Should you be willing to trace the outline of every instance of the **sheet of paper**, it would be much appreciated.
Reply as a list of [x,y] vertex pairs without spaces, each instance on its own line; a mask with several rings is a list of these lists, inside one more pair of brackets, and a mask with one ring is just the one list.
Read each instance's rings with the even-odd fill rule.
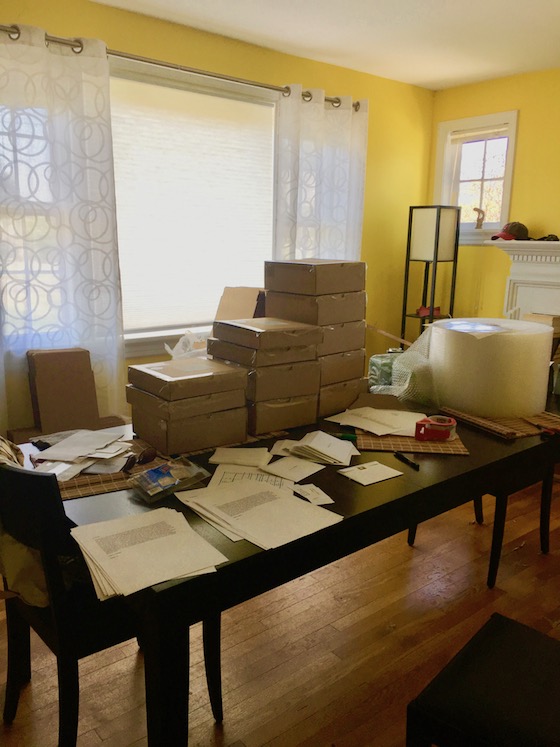
[[183,504],[190,507],[200,516],[217,529],[229,539],[235,542],[244,538],[240,535],[235,533],[232,529],[217,522],[213,516],[209,516],[207,512],[197,511],[199,503],[204,504],[205,497],[210,494],[207,492],[221,488],[219,486],[214,488],[206,487],[176,492],[175,495]]
[[325,419],[341,424],[360,428],[379,436],[390,434],[414,437],[417,422],[427,416],[423,413],[394,410],[385,410],[368,407],[351,409]]
[[267,465],[273,455],[265,448],[238,448],[218,447],[208,461],[212,464],[227,464],[247,466],[260,467]]
[[374,461],[367,463],[345,468],[338,470],[339,473],[365,486],[388,479],[402,475],[403,473],[378,462]]
[[293,489],[293,480],[287,480],[273,474],[265,472],[258,468],[232,465],[218,465],[209,483],[209,487],[215,487],[219,485],[227,485],[242,480],[251,480],[260,483],[273,485],[275,487]]
[[284,457],[265,466],[263,470],[284,479],[296,482],[300,481],[321,470],[324,469],[324,465],[320,465],[305,459],[298,458],[290,455],[290,457]]
[[118,594],[126,595],[164,581],[214,569],[216,565],[226,561],[226,557],[195,532],[182,514],[172,509],[161,508],[140,514],[136,514],[113,520],[80,526],[72,529],[71,533],[81,548],[92,575],[97,577],[100,589],[107,596]]
[[231,486],[226,486],[213,490],[209,488],[203,498],[193,502],[193,510],[196,503],[196,510],[214,517],[218,521],[255,544],[265,549],[276,547],[332,525],[342,520],[340,515],[296,498],[290,491],[272,486],[243,481]]
[[327,495],[321,488],[312,484],[307,484],[303,485],[294,485],[294,492],[303,497],[311,503],[315,505],[326,505],[334,503],[334,500]]
[[103,430],[97,431],[92,431],[82,430],[62,440],[41,452],[40,457],[43,460],[54,461],[62,461],[73,462],[79,459],[92,454],[98,449],[102,449],[108,445],[118,440],[119,436],[114,433],[109,433]]

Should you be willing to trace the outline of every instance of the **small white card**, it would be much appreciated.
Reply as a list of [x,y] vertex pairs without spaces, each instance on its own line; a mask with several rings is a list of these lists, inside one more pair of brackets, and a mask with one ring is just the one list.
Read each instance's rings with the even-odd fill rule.
[[402,475],[403,473],[376,461],[366,463],[338,470],[341,474],[363,485],[368,485],[398,476]]
[[303,485],[294,485],[294,492],[303,497],[311,503],[315,505],[325,505],[334,503],[334,500],[327,495],[322,489],[312,484],[307,484]]

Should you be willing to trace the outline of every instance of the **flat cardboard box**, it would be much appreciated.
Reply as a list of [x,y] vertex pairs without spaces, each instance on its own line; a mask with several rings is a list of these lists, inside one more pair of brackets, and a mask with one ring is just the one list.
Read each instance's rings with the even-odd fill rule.
[[246,319],[252,317],[260,317],[264,316],[264,289],[249,287],[225,287],[220,300],[215,316],[215,320]]
[[347,351],[319,357],[318,359],[321,369],[320,385],[323,386],[364,376],[366,357],[365,349],[359,349],[357,350]]
[[275,317],[297,321],[309,324],[321,325],[337,324],[351,321],[364,320],[366,312],[366,291],[359,291],[315,296],[274,291],[268,291],[265,298],[265,306],[266,316]]
[[248,368],[277,365],[317,359],[317,344],[265,350],[257,350],[233,343],[213,338],[209,338],[207,342],[207,354],[223,361],[229,361],[240,364]]
[[307,396],[278,399],[248,404],[249,434],[257,435],[313,423],[317,421],[317,413],[318,395],[307,395]]
[[323,342],[317,346],[317,353],[319,357],[336,353],[360,349],[365,347],[365,339],[366,325],[365,321],[357,321],[334,325],[329,325],[322,327],[323,333]]
[[344,293],[365,290],[366,264],[363,262],[311,259],[305,260],[277,261],[265,261],[265,290],[311,295],[318,295]]
[[244,443],[247,437],[247,407],[233,409],[200,415],[191,418],[166,420],[133,405],[132,410],[132,424],[136,436],[154,447],[164,455],[183,454],[223,445],[230,445]]
[[246,396],[249,401],[254,402],[283,398],[318,394],[320,383],[320,366],[317,360],[308,361],[249,369]]
[[136,387],[166,400],[172,401],[190,397],[200,396],[235,389],[245,389],[247,376],[246,371],[239,367],[230,365],[222,361],[211,360],[206,357],[198,357],[174,359],[155,363],[129,366],[128,371],[128,381]]
[[332,384],[320,388],[319,394],[318,417],[325,417],[342,412],[350,407],[360,395],[368,391],[368,381],[366,377]]
[[222,341],[232,343],[259,350],[266,350],[299,346],[304,346],[321,343],[323,336],[320,327],[287,320],[268,317],[258,319],[244,319],[216,321],[213,326],[213,337]]
[[44,434],[73,429],[95,429],[99,427],[99,416],[95,381],[88,350],[80,348],[51,350],[28,350],[27,355],[30,389],[35,426]]
[[150,414],[166,420],[183,419],[213,412],[245,407],[245,392],[241,389],[235,389],[171,401],[166,400],[137,388],[130,384],[126,388],[126,397],[128,403],[144,410]]

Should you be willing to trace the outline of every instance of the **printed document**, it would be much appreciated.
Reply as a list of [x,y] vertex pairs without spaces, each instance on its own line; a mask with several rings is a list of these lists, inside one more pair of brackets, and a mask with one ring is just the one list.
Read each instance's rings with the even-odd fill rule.
[[189,500],[189,491],[180,495],[183,502],[212,523],[230,530],[264,549],[277,547],[332,525],[342,520],[342,516],[304,501],[294,496],[291,491],[249,481],[241,481],[232,486],[223,486],[218,489],[210,487],[196,491],[196,498]]
[[127,595],[164,581],[214,571],[216,566],[228,559],[193,530],[181,512],[166,508],[161,508],[147,512],[73,528],[71,532],[84,554],[99,599],[105,599],[118,594]]
[[422,413],[393,410],[377,409],[370,407],[351,409],[337,415],[331,416],[325,419],[343,425],[357,427],[380,436],[389,434],[414,437],[417,422],[427,416]]

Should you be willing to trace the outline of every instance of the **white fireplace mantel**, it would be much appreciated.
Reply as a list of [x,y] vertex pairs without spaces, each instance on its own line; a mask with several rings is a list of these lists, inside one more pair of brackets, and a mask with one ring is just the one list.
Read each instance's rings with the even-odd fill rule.
[[560,315],[560,242],[552,241],[516,241],[496,240],[483,243],[497,247],[509,255],[512,261],[510,274],[507,281],[504,305],[504,315],[513,318],[519,318],[528,313],[542,313]]

